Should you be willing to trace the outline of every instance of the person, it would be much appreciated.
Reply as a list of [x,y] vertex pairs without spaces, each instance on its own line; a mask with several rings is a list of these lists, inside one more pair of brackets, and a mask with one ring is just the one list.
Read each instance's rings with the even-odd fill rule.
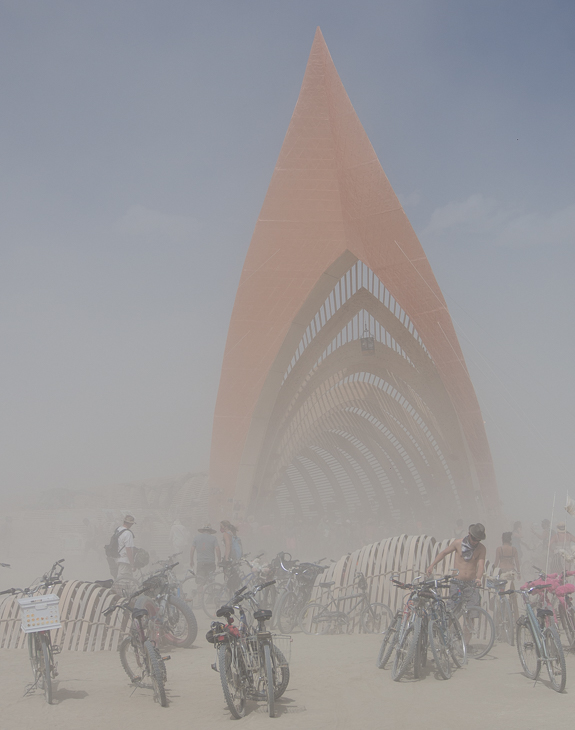
[[130,583],[134,578],[133,569],[134,571],[134,536],[132,529],[136,522],[134,517],[128,514],[124,518],[123,525],[117,529],[118,535],[118,553],[119,557],[116,558],[117,572],[116,581],[119,583]]
[[550,572],[563,572],[571,569],[570,563],[572,562],[571,558],[573,545],[575,542],[575,537],[566,530],[566,525],[563,521],[556,524],[556,534],[550,540],[549,546],[551,555],[550,568]]
[[496,552],[496,556],[494,564],[494,569],[499,568],[499,575],[506,572],[515,571],[520,578],[520,568],[519,557],[517,549],[512,546],[512,532],[504,532],[502,535],[502,545],[497,548]]
[[178,554],[184,551],[188,543],[188,531],[178,518],[176,519],[173,524],[170,530],[170,540],[174,554]]
[[522,547],[529,547],[527,543],[523,539],[523,530],[521,521],[516,521],[513,526],[512,539],[512,545],[517,551],[519,558],[521,564],[523,552]]
[[224,543],[224,560],[240,560],[242,556],[241,542],[237,534],[237,528],[227,520],[220,521],[220,531],[222,535]]
[[[481,600],[479,590],[485,566],[486,549],[482,542],[486,537],[484,525],[479,522],[469,525],[467,537],[455,539],[448,547],[441,551],[425,572],[430,575],[436,565],[443,561],[446,556],[455,553],[454,570],[458,570],[457,578],[458,584],[450,583],[450,599],[448,603],[448,608],[453,608],[453,597],[461,590],[465,607],[470,608],[480,605]],[[467,644],[471,636],[464,636]]]
[[215,536],[216,530],[212,528],[210,524],[207,524],[203,527],[198,529],[199,535],[194,536],[190,553],[190,568],[194,570],[194,558],[197,554],[196,582],[199,584],[205,582],[211,573],[215,572],[217,563],[221,562],[221,553],[217,538]]
[[461,518],[457,518],[453,531],[453,538],[458,539],[465,537],[465,532],[463,520]]

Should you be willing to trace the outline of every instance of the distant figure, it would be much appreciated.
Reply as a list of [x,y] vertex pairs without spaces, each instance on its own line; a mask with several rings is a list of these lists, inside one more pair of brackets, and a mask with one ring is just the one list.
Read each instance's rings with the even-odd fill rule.
[[187,547],[189,535],[187,530],[178,518],[176,519],[173,524],[170,530],[170,540],[174,554],[182,552]]
[[453,537],[456,539],[462,539],[465,535],[465,530],[463,521],[461,518],[457,518],[453,531]]
[[190,568],[194,571],[194,558],[197,554],[196,581],[199,584],[205,583],[211,573],[215,572],[217,563],[221,562],[221,553],[217,538],[215,536],[216,530],[212,528],[210,524],[198,529],[199,535],[194,536],[190,553]]
[[520,568],[519,555],[517,549],[512,546],[512,532],[504,532],[502,535],[502,545],[497,548],[496,552],[496,556],[494,564],[494,568],[499,568],[499,575],[511,571],[515,571],[520,578]]
[[528,547],[527,543],[523,539],[523,533],[522,524],[520,521],[516,521],[513,526],[512,539],[512,546],[516,549],[519,556],[519,560],[521,564],[523,553],[522,547]]
[[106,546],[106,554],[111,574],[115,581],[128,583],[133,580],[134,556],[134,536],[132,530],[134,524],[136,524],[135,518],[131,515],[125,515],[123,525],[117,527],[112,536],[109,545]]
[[224,560],[232,560],[236,561],[241,559],[243,552],[241,541],[237,534],[237,528],[227,520],[220,521],[220,531],[222,535],[224,543]]
[[[557,533],[550,539],[550,551],[551,555],[550,568],[550,572],[562,572],[567,569],[570,570],[572,561],[573,549],[575,542],[575,537],[566,530],[566,526],[564,522],[559,522],[556,526]],[[570,564],[566,566],[566,561]]]

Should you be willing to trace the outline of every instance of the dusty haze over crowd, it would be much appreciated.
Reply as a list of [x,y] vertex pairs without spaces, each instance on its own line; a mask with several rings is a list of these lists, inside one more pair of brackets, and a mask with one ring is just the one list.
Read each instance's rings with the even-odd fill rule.
[[549,515],[554,492],[560,507],[573,484],[575,255],[574,29],[575,7],[572,2],[491,1],[318,2],[221,2],[113,3],[4,1],[0,6],[1,190],[0,242],[1,424],[0,498],[9,504],[45,488],[88,489],[207,469],[212,419],[227,328],[244,257],[297,97],[316,25],[320,26],[349,96],[424,248],[450,308],[484,416],[504,508],[510,518],[533,521]]

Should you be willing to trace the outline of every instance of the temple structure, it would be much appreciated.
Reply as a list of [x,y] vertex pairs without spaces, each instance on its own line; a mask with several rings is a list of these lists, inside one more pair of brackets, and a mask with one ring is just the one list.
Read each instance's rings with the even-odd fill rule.
[[[231,515],[230,503],[242,514],[257,513],[263,506],[277,515],[319,516],[326,512],[377,512],[390,530],[420,525],[433,528],[459,517],[476,520],[499,509],[496,481],[481,412],[444,298],[422,248],[384,172],[340,80],[319,28],[315,37],[300,93],[244,263],[228,334],[215,413],[209,477],[213,518]],[[430,525],[430,514],[447,518]]]

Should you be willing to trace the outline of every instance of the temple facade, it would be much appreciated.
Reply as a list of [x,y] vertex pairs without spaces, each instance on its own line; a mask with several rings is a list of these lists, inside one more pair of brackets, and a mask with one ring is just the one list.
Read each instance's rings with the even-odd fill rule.
[[[491,455],[478,402],[444,298],[425,255],[343,87],[319,28],[314,40],[297,103],[253,235],[239,283],[226,344],[214,420],[209,478],[212,518],[270,510],[276,515],[312,517],[332,513],[376,513],[390,531],[422,526],[432,529],[460,517],[476,520],[500,509]],[[441,521],[429,524],[430,515],[442,515]]]

